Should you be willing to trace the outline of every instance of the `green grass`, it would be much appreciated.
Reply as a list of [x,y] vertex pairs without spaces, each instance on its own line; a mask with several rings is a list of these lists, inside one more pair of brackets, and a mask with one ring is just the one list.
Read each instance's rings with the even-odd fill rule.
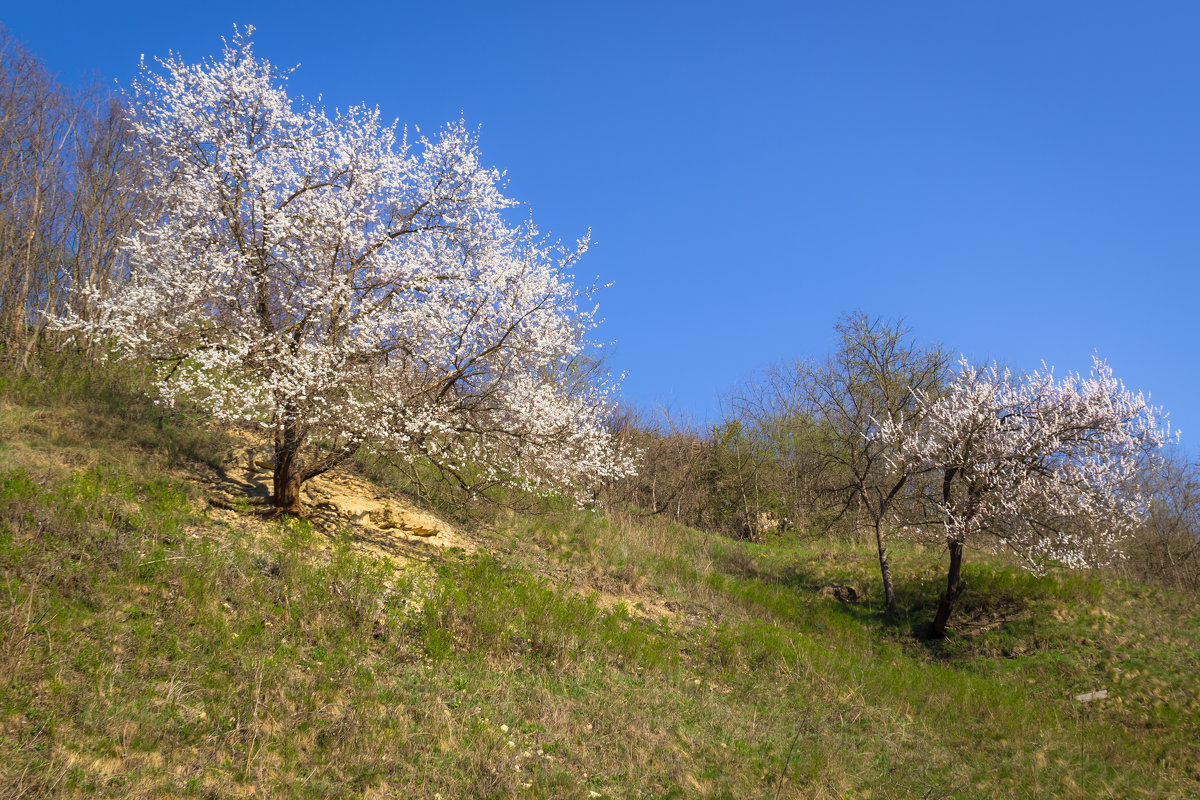
[[[997,560],[968,554],[968,591],[946,641],[922,643],[912,631],[929,617],[943,578],[942,554],[913,545],[893,548],[901,619],[884,621],[872,548],[818,540],[747,544],[665,524],[567,511],[501,518],[479,535],[486,546],[475,556],[452,551],[431,564],[399,565],[362,556],[348,532],[315,531],[303,522],[241,528],[208,518],[186,478],[187,464],[213,457],[223,443],[181,414],[160,415],[130,393],[49,382],[0,385],[5,446],[0,449],[0,797],[593,797],[1194,797],[1200,794],[1200,609],[1193,598],[1092,573],[1033,577]],[[864,598],[848,605],[821,594],[822,587],[849,584]],[[1107,687],[1110,699],[1082,705],[1072,695]]]

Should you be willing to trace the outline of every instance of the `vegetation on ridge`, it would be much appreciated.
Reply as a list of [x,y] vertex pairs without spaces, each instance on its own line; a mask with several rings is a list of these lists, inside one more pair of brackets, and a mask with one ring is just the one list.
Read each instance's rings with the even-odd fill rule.
[[[323,532],[298,521],[238,529],[208,516],[187,477],[188,462],[217,454],[222,444],[178,413],[160,417],[117,388],[45,378],[5,383],[0,458],[0,793],[5,796],[610,797],[1188,797],[1200,789],[1198,661],[1200,618],[1191,597],[1084,573],[1035,577],[998,562],[968,564],[963,630],[932,646],[915,640],[909,628],[931,614],[938,587],[936,567],[912,545],[893,548],[900,619],[884,625],[871,548],[823,539],[739,542],[669,524],[563,511],[471,526],[491,554],[398,564],[359,553],[352,528]],[[855,586],[858,602],[840,602],[822,589]],[[1108,698],[1081,704],[1073,696],[1102,688]]]

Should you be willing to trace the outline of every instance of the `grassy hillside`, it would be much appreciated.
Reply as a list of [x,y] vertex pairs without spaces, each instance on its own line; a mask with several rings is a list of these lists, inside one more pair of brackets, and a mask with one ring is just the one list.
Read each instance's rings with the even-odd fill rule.
[[[968,556],[968,590],[947,641],[920,643],[910,629],[930,616],[944,567],[939,553],[899,547],[893,563],[904,620],[886,625],[879,615],[877,578],[871,548],[814,539],[750,545],[663,524],[570,511],[479,520],[462,525],[478,551],[432,549],[395,560],[358,547],[355,530],[213,513],[191,476],[227,444],[184,414],[163,414],[112,384],[79,375],[69,379],[9,380],[0,387],[0,797],[573,797],[821,798],[1196,797],[1200,792],[1200,611],[1195,598],[1086,573],[1034,577],[973,553]],[[1074,695],[1104,688],[1108,699],[1080,704]],[[854,603],[832,597],[842,585],[857,590]]]

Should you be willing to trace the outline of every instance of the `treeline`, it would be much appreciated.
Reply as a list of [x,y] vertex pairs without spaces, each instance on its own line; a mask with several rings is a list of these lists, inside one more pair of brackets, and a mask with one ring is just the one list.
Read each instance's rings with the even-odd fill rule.
[[96,297],[107,294],[121,279],[124,263],[119,244],[137,216],[147,212],[141,162],[130,147],[131,135],[121,98],[98,88],[74,90],[59,83],[42,62],[7,30],[0,27],[0,361],[25,368],[39,347],[56,347],[60,342],[46,331],[47,317],[71,309],[86,319],[92,315]]
[[[723,397],[721,419],[703,428],[668,415],[625,410],[616,421],[626,439],[642,451],[638,474],[610,488],[609,498],[647,516],[663,516],[688,526],[752,541],[779,534],[836,537],[877,545],[885,569],[887,536],[899,533],[936,539],[941,528],[928,525],[939,488],[930,477],[906,476],[891,468],[887,450],[873,434],[884,420],[915,417],[918,393],[935,398],[951,378],[952,358],[944,345],[920,343],[902,323],[854,313],[837,321],[838,348],[826,357],[770,366]],[[1152,499],[1149,516],[1117,568],[1129,577],[1165,583],[1181,589],[1200,591],[1200,462],[1189,461],[1176,450],[1147,462],[1138,479]]]
[[670,417],[627,411],[618,423],[629,440],[643,451],[639,474],[615,488],[620,499],[651,515],[664,515],[683,524],[753,541],[785,530],[856,537],[868,524],[865,489],[855,475],[881,471],[880,455],[865,436],[873,420],[882,420],[890,406],[899,411],[913,403],[909,386],[932,387],[945,377],[949,359],[940,347],[921,347],[909,339],[901,323],[888,324],[857,313],[838,322],[839,351],[821,360],[774,365],[731,390],[723,399],[721,420],[704,429]]

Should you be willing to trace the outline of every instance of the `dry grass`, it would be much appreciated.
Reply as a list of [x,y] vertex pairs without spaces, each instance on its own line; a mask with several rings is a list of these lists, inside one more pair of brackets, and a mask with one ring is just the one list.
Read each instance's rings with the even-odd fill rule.
[[[663,524],[566,511],[498,518],[470,530],[482,548],[404,565],[355,550],[352,530],[322,531],[304,523],[246,526],[240,518],[207,513],[188,474],[218,455],[225,443],[181,416],[160,417],[127,394],[8,386],[0,413],[0,791],[2,797],[756,797],[1192,797],[1200,793],[1199,611],[1193,597],[1089,575],[1031,577],[994,562],[969,562],[971,587],[953,636],[937,646],[921,643],[911,633],[928,616],[942,573],[937,553],[898,546],[894,560],[904,618],[888,624],[879,615],[872,552],[832,542],[745,544]],[[821,593],[834,584],[855,586],[862,600],[846,604]],[[1073,694],[1107,687],[1109,699],[1080,705]]]

